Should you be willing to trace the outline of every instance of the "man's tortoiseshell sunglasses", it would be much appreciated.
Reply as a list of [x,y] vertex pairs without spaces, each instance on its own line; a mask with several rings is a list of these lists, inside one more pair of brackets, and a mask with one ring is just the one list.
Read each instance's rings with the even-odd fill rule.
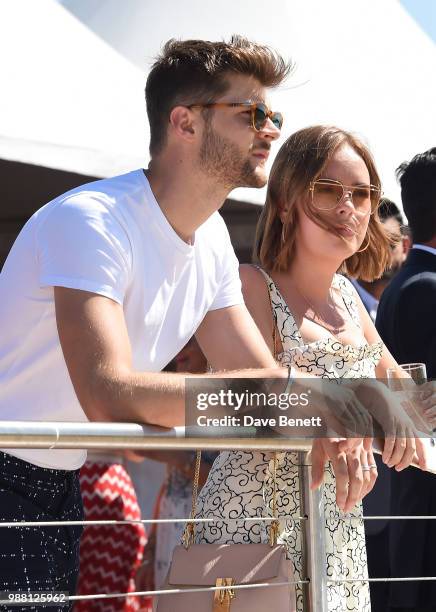
[[199,107],[199,108],[230,107],[245,107],[251,111],[251,125],[255,131],[261,131],[265,126],[269,118],[275,127],[280,130],[283,124],[283,115],[279,112],[273,112],[263,103],[239,102],[234,103],[220,102],[215,103],[195,104],[188,105],[188,108]]

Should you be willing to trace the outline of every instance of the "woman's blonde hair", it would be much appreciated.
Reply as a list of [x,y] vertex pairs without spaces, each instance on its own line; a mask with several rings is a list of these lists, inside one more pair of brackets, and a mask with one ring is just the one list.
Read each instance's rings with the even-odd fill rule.
[[[381,184],[372,155],[367,147],[353,134],[332,126],[313,126],[301,130],[290,136],[280,149],[271,169],[266,200],[257,226],[254,253],[254,259],[268,271],[284,271],[288,269],[294,254],[299,212],[296,203],[300,200],[306,215],[321,227],[340,236],[334,226],[313,207],[309,194],[310,184],[319,177],[334,153],[341,145],[348,144],[363,159],[369,172],[370,183],[380,189]],[[390,262],[392,239],[384,229],[376,208],[370,217],[368,227],[362,245],[363,251],[355,253],[344,261],[340,271],[349,275],[367,281],[371,281],[381,276]],[[283,223],[279,214],[286,206],[287,216]]]

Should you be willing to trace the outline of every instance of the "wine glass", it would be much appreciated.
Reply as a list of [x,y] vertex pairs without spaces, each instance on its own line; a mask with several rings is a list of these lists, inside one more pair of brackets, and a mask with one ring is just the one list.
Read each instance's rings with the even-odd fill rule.
[[388,387],[395,391],[402,390],[405,388],[399,381],[410,378],[418,385],[427,382],[427,378],[426,365],[423,363],[408,363],[404,364],[400,364],[393,368],[388,368],[387,371]]

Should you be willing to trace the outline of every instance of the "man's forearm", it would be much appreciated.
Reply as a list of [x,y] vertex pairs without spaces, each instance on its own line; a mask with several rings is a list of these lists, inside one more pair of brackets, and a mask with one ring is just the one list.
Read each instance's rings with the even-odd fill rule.
[[285,385],[288,375],[286,369],[280,367],[272,369],[256,369],[210,373],[202,375],[198,374],[152,373],[130,372],[123,375],[110,373],[105,375],[101,374],[95,378],[93,388],[86,399],[82,404],[89,418],[93,420],[125,421],[147,423],[164,427],[185,426],[185,401],[186,379],[191,378],[206,378],[210,380],[210,393],[216,389],[212,379],[217,379],[217,385],[220,386],[219,379],[277,379]]

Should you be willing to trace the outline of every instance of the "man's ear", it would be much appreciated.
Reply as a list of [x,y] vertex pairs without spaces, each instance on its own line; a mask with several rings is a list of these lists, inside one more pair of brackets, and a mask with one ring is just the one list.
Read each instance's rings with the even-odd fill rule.
[[412,242],[411,238],[408,234],[404,234],[401,238],[403,255],[405,260],[409,251],[412,246]]
[[190,109],[184,106],[175,106],[170,113],[169,121],[172,128],[177,135],[185,140],[193,141],[196,135],[198,123],[194,114]]

